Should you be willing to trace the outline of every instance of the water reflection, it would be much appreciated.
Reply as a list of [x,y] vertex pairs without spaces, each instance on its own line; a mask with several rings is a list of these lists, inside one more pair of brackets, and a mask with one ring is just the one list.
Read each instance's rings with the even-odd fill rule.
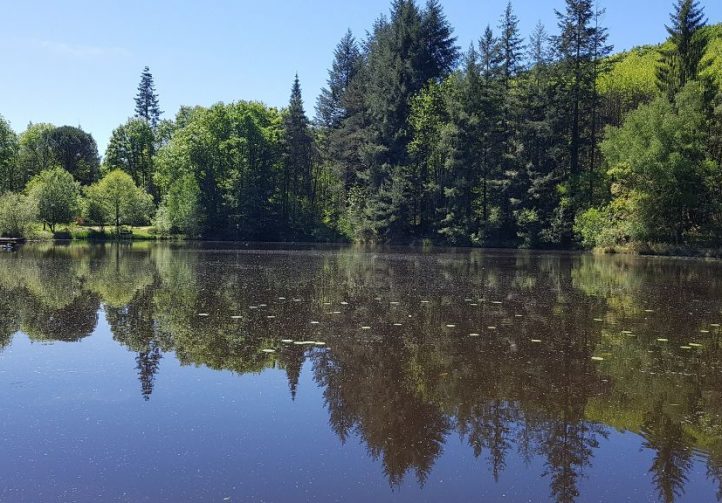
[[348,249],[251,252],[220,248],[143,245],[110,246],[27,246],[19,252],[0,254],[0,347],[7,347],[17,331],[36,341],[78,341],[93,334],[101,314],[107,320],[115,340],[134,354],[140,394],[150,401],[165,358],[176,358],[180,363],[245,374],[276,367],[285,370],[291,399],[297,396],[302,365],[310,361],[316,383],[322,389],[330,427],[343,443],[352,436],[361,438],[372,458],[379,461],[392,488],[412,474],[423,487],[450,438],[460,437],[498,480],[513,457],[529,465],[541,459],[551,498],[564,503],[579,499],[581,481],[594,466],[595,451],[612,431],[630,431],[643,437],[643,447],[654,453],[649,471],[660,501],[673,501],[684,494],[695,456],[705,456],[708,480],[718,486],[722,470],[722,350],[720,339],[722,279],[720,263],[614,257],[462,251],[424,254]]

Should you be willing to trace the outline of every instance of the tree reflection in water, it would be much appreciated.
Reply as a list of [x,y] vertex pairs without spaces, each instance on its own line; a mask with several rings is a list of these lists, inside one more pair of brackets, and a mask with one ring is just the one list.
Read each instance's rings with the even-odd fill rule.
[[292,400],[299,392],[301,369],[307,361],[323,394],[331,428],[343,443],[351,437],[360,438],[395,488],[412,472],[423,486],[451,435],[461,436],[477,458],[484,458],[497,481],[513,455],[529,464],[540,457],[553,499],[564,502],[578,499],[580,479],[592,465],[595,451],[611,429],[638,433],[654,456],[649,471],[662,501],[673,501],[684,493],[695,449],[707,455],[709,478],[719,481],[722,470],[722,351],[718,328],[722,282],[718,263],[572,255],[508,253],[461,250],[438,253],[395,253],[389,250],[337,249],[268,250],[256,252],[167,245],[41,246],[0,255],[0,347],[6,347],[18,330],[41,341],[77,341],[94,333],[102,311],[116,341],[135,354],[142,398],[151,399],[164,353],[171,353],[182,363],[243,374],[273,367],[285,369]]

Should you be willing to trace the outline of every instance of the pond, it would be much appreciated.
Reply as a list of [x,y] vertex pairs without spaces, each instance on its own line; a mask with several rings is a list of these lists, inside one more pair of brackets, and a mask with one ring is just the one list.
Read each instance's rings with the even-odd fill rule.
[[2,501],[615,501],[717,501],[722,495],[722,263],[712,261],[483,250],[231,245],[135,245],[75,245],[27,244],[14,252],[0,252],[0,464]]

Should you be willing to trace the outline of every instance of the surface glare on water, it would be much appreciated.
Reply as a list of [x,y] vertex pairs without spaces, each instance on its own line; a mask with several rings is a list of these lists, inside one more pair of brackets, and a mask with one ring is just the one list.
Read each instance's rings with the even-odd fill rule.
[[474,250],[367,249],[350,247],[223,245],[135,245],[32,245],[0,254],[0,478],[0,501],[634,501],[719,501],[722,495],[722,262]]

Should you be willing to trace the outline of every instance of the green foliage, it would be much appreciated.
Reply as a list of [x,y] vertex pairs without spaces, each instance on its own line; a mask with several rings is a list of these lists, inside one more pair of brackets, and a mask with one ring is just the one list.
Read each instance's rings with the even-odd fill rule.
[[220,237],[240,239],[277,239],[279,229],[284,227],[279,217],[280,209],[279,179],[282,148],[282,115],[276,110],[255,102],[239,102],[231,104],[217,104],[210,108],[196,108],[188,111],[178,120],[179,126],[171,141],[158,153],[156,179],[162,197],[169,192],[174,181],[189,175],[194,178],[200,191],[198,203],[198,221],[202,223],[200,232],[203,237]]
[[669,44],[661,50],[661,60],[657,73],[658,86],[671,100],[688,83],[698,79],[700,73],[702,61],[705,55],[708,41],[701,30],[706,23],[704,13],[697,0],[678,0],[674,11],[670,16],[672,24],[666,28],[670,37]]
[[[336,48],[327,83],[316,103],[316,121],[312,125],[306,115],[298,76],[294,81],[287,109],[277,110],[252,101],[180,108],[173,120],[162,120],[151,71],[144,69],[136,98],[136,116],[113,130],[102,167],[109,181],[86,188],[82,211],[85,223],[102,226],[147,223],[154,209],[147,194],[159,205],[154,224],[160,234],[184,234],[189,237],[252,240],[331,240],[341,236],[355,241],[424,242],[484,246],[600,246],[644,240],[719,240],[722,228],[722,155],[722,26],[706,26],[702,11],[693,0],[679,0],[672,15],[668,42],[611,56],[602,13],[593,0],[564,0],[552,36],[539,24],[525,46],[511,2],[500,15],[497,34],[488,26],[459,63],[459,48],[439,1],[393,0],[389,15],[378,18],[362,43],[347,31]],[[58,164],[86,187],[99,178],[98,154],[93,137],[78,128],[33,124],[17,139],[5,121],[0,120],[0,191],[21,191],[31,177]],[[128,174],[133,183],[120,179],[119,169]],[[667,105],[656,99],[666,93]]]
[[20,193],[8,192],[0,196],[0,235],[12,237],[28,237],[31,232],[33,224],[37,217],[37,206],[35,202],[32,198]]
[[[101,225],[106,224],[114,226],[118,235],[122,225],[143,225],[149,222],[154,210],[153,198],[141,188],[137,187],[130,175],[118,169],[110,172],[95,184],[85,189],[86,205],[86,211],[92,211],[92,219]],[[91,215],[87,216],[91,220]]]
[[79,128],[68,126],[61,126],[48,131],[45,140],[52,155],[53,163],[58,165],[68,172],[72,174],[75,179],[83,185],[89,185],[98,179],[100,171],[100,162],[96,143],[92,136]]
[[299,78],[295,76],[288,108],[284,113],[283,122],[282,156],[281,191],[281,207],[282,217],[287,227],[286,235],[290,238],[302,237],[312,228],[315,200],[316,196],[313,172],[315,161],[315,144],[304,109]]
[[135,118],[129,120],[124,124],[115,129],[112,134],[106,152],[104,160],[104,171],[108,172],[117,169],[121,169],[131,175],[137,185],[150,193],[154,192],[153,178],[154,170],[153,158],[155,151],[155,138],[153,130],[148,122],[143,119]]
[[158,125],[162,112],[159,107],[158,95],[156,94],[152,75],[147,65],[141,73],[141,80],[138,87],[138,92],[135,98],[135,112],[137,117],[145,121],[154,128]]
[[327,87],[322,90],[317,101],[316,110],[317,122],[328,128],[339,127],[344,119],[348,118],[348,111],[344,102],[344,96],[357,73],[361,63],[361,53],[350,29],[340,41],[334,52],[334,61],[328,73]]
[[67,224],[73,221],[78,215],[80,211],[80,185],[69,172],[62,168],[56,167],[41,172],[28,183],[27,192],[34,199],[38,212],[38,218],[50,227],[50,231],[55,232],[57,224]]
[[7,191],[20,190],[24,184],[23,181],[17,172],[17,167],[16,158],[18,146],[18,140],[16,135],[6,120],[0,114],[0,194]]
[[628,222],[629,240],[672,240],[676,242],[704,233],[718,209],[715,202],[715,163],[708,158],[706,148],[704,89],[699,83],[688,84],[676,97],[673,104],[662,97],[630,114],[622,127],[610,129],[602,146],[611,179],[613,200],[608,209],[612,221]]
[[194,177],[190,174],[186,174],[172,183],[156,216],[155,225],[162,234],[182,233],[189,238],[194,238],[198,237],[202,228],[202,223],[199,208],[200,190]]
[[29,124],[27,129],[19,135],[17,163],[18,182],[21,189],[34,176],[40,172],[52,168],[56,163],[55,157],[49,143],[49,134],[56,128],[51,124],[45,123]]

